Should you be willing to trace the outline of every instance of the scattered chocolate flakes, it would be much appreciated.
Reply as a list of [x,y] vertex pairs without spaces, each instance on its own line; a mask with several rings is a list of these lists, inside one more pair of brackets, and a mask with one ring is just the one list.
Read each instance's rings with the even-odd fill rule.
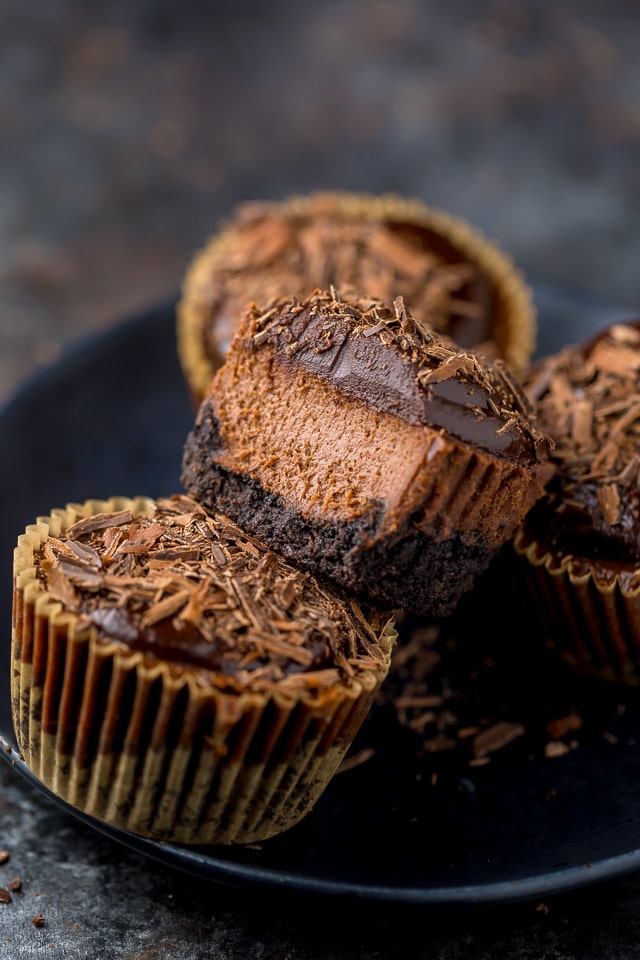
[[383,657],[378,638],[386,620],[374,611],[367,615],[355,602],[344,603],[340,595],[268,550],[224,517],[212,517],[187,495],[159,499],[150,513],[132,517],[128,510],[79,520],[70,527],[73,539],[64,534],[49,538],[35,558],[42,587],[79,617],[80,625],[93,625],[100,635],[148,654],[219,671],[218,684],[233,689],[267,690],[275,687],[320,690],[339,681],[348,682],[362,672],[378,669]]
[[554,740],[560,740],[568,734],[575,732],[583,727],[583,719],[574,712],[563,717],[552,719],[546,724],[546,729],[550,737]]
[[[473,703],[472,694],[481,677],[489,676],[496,665],[491,657],[483,657],[479,666],[468,664],[454,636],[436,625],[417,627],[395,648],[388,687],[394,691],[391,698],[398,722],[419,737],[418,756],[428,756],[457,751],[465,755],[470,766],[482,766],[489,762],[489,756],[525,733],[525,726],[515,719],[492,718],[478,713],[478,706]],[[461,685],[464,676],[466,689]]]
[[376,752],[374,748],[365,748],[352,755],[348,755],[343,759],[336,773],[342,773],[355,768],[365,763],[373,757]]
[[474,739],[472,746],[474,758],[482,758],[489,754],[505,746],[517,737],[522,736],[525,732],[525,728],[520,724],[505,721],[501,721],[478,733]]

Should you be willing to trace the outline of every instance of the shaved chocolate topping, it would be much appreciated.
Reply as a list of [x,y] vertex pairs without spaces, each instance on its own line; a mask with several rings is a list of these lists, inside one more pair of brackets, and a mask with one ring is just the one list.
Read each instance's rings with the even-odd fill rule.
[[93,625],[102,639],[116,641],[148,656],[217,672],[209,679],[219,688],[234,690],[290,689],[301,686],[318,689],[339,681],[346,682],[364,672],[378,667],[382,657],[377,641],[383,623],[373,611],[366,616],[361,606],[275,555],[224,517],[208,514],[188,496],[177,496],[156,500],[154,512],[133,517],[119,512],[80,519],[58,537],[49,537],[36,557],[39,577],[50,596],[79,617],[80,625]]
[[319,193],[309,198],[304,206],[263,203],[242,204],[226,227],[233,240],[227,245],[221,245],[214,262],[209,288],[201,294],[210,301],[211,325],[205,333],[211,358],[217,366],[225,353],[243,309],[249,301],[266,302],[283,293],[303,295],[317,286],[328,288],[332,283],[344,290],[356,290],[390,301],[399,289],[411,303],[418,319],[455,337],[455,341],[468,348],[492,339],[494,292],[488,278],[455,244],[428,226],[381,214],[374,216],[338,203],[332,196]]
[[569,347],[534,366],[524,379],[525,390],[538,406],[540,424],[552,437],[555,443],[552,458],[558,468],[555,477],[533,515],[535,527],[547,542],[566,552],[614,561],[638,561],[640,549],[640,320],[632,323],[614,325],[577,347]]
[[438,335],[418,317],[409,313],[401,296],[391,305],[375,298],[340,295],[332,286],[329,291],[316,290],[309,298],[280,298],[263,307],[252,304],[241,333],[258,349],[267,344],[274,348],[281,365],[300,365],[348,397],[362,401],[382,413],[392,413],[410,423],[440,429],[475,448],[527,465],[535,461],[544,439],[531,423],[532,407],[517,382],[501,361],[490,363],[462,350],[444,335]]

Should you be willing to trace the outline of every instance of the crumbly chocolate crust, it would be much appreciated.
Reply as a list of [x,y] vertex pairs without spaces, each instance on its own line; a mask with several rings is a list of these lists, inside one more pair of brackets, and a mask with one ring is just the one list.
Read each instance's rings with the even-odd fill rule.
[[333,286],[328,291],[316,290],[307,299],[280,297],[267,306],[252,304],[238,335],[251,341],[255,349],[270,345],[283,362],[300,365],[327,382],[345,396],[365,402],[381,412],[391,413],[411,423],[441,428],[457,438],[487,452],[525,464],[533,463],[546,439],[532,426],[533,408],[513,375],[501,361],[482,362],[477,355],[463,351],[450,338],[437,334],[418,316],[408,312],[403,296],[396,297],[392,305],[377,298],[354,296],[341,297]]
[[537,405],[540,425],[552,436],[555,445],[551,455],[557,469],[546,496],[533,511],[529,527],[546,542],[565,552],[622,562],[637,561],[640,553],[640,321],[613,325],[585,343],[567,348],[535,365],[523,379],[525,390]]
[[448,615],[496,554],[496,547],[484,541],[464,542],[457,533],[445,539],[423,534],[409,520],[388,537],[380,538],[379,523],[384,505],[349,523],[327,520],[323,522],[306,518],[281,497],[268,493],[252,479],[210,464],[210,452],[220,447],[218,424],[205,400],[197,429],[190,434],[185,447],[182,482],[193,498],[208,507],[232,514],[242,528],[259,535],[282,555],[344,587],[364,602],[388,609],[406,609],[421,615],[439,618]]
[[50,536],[36,556],[38,575],[50,597],[61,602],[65,610],[77,614],[79,627],[93,625],[102,639],[118,641],[151,657],[212,671],[210,679],[219,689],[260,691],[272,689],[324,688],[339,680],[347,683],[364,671],[378,668],[382,657],[375,630],[384,624],[375,611],[364,612],[358,604],[286,562],[223,516],[211,515],[186,495],[156,500],[153,513],[134,516],[127,510],[80,518],[59,537]]

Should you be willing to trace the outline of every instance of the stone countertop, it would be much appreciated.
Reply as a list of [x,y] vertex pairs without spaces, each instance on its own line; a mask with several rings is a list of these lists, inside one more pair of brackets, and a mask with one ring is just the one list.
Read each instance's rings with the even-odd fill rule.
[[[637,59],[637,9],[632,2],[471,0],[327,0],[322,4],[244,0],[228,5],[137,0],[96,11],[77,0],[36,5],[0,0],[0,402],[34,372],[56,361],[69,344],[175,293],[190,257],[237,202],[325,188],[402,192],[464,216],[507,249],[527,274],[640,314],[639,225],[640,66]],[[0,885],[19,874],[24,890],[0,908],[0,958],[131,958],[311,960],[430,958],[606,960],[634,955],[640,935],[640,877],[635,874],[574,894],[516,906],[468,911],[392,910],[322,901],[297,902],[206,884],[147,861],[59,812],[2,764],[0,768],[0,847],[12,855],[0,869]],[[44,927],[31,923],[42,912]]]
[[[0,765],[0,835],[12,858],[0,868],[0,884],[20,875],[24,887],[0,913],[0,957],[9,959],[47,957],[64,960],[355,960],[568,960],[622,960],[636,955],[640,931],[640,884],[634,875],[573,894],[502,908],[439,909],[394,907],[253,893],[199,881],[142,858],[68,817],[32,789],[24,789],[8,766]],[[44,926],[33,926],[33,918],[44,916]]]

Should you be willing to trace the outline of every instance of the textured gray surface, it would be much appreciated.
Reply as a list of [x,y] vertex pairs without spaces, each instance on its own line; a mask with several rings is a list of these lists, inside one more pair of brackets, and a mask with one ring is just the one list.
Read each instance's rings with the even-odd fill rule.
[[[249,960],[433,960],[604,960],[636,957],[640,934],[639,885],[634,878],[622,879],[575,895],[506,908],[471,911],[412,910],[342,906],[339,902],[272,898],[197,882],[148,862],[59,813],[50,802],[23,788],[7,766],[0,767],[0,837],[11,849],[12,859],[0,869],[0,881],[20,874],[25,887],[0,914],[0,956],[10,958],[54,957],[58,960]],[[36,929],[31,919],[42,913],[46,925]]]
[[[639,227],[640,66],[637,59],[637,6],[630,2],[469,0],[327,0],[323,4],[237,2],[228,5],[142,0],[109,4],[101,13],[79,0],[34,4],[0,0],[0,399],[7,397],[32,371],[55,360],[64,345],[174,292],[190,256],[237,201],[326,187],[402,191],[466,217],[509,250],[526,272],[640,312]],[[339,903],[294,905],[199,883],[151,864],[62,815],[2,766],[0,770],[0,847],[11,851],[11,860],[0,868],[0,885],[19,874],[25,889],[0,909],[1,958],[238,958],[389,960],[393,958],[595,960],[636,956],[640,934],[640,880],[636,875],[547,903],[460,915],[341,910]],[[30,921],[42,911],[47,923],[38,929]]]

